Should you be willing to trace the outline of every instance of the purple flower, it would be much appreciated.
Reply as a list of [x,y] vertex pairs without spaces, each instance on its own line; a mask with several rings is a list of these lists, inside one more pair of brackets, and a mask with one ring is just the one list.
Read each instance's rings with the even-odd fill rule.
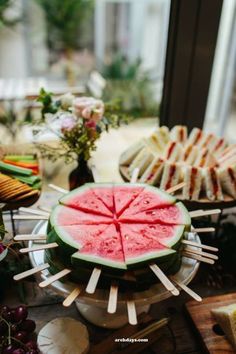
[[76,120],[74,116],[70,115],[64,115],[66,116],[62,118],[61,129],[61,131],[62,133],[69,132],[74,128],[76,124]]
[[1,242],[0,245],[0,255],[5,249],[5,248]]

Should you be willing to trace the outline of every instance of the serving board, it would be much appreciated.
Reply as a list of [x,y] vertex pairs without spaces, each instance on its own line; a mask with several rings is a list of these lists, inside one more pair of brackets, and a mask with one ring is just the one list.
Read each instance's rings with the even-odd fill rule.
[[[195,201],[196,200],[186,200],[182,198],[181,194],[174,194],[177,199],[182,201],[189,210],[200,209],[204,208],[205,209],[219,208],[221,209],[230,208],[236,206],[236,199],[234,199],[230,196],[226,194],[224,194],[224,200],[222,201],[215,201],[209,200],[206,196],[202,196],[199,200]],[[130,182],[130,177],[128,173],[128,167],[120,164],[119,166],[119,170],[122,177],[125,181]]]
[[236,352],[226,337],[221,331],[219,326],[211,313],[211,310],[218,307],[228,305],[236,302],[236,293],[231,294],[223,295],[204,298],[202,302],[198,303],[194,301],[189,301],[186,305],[186,309],[192,320],[195,327],[203,342],[204,347],[207,352],[211,354],[221,354],[223,353],[228,354]]

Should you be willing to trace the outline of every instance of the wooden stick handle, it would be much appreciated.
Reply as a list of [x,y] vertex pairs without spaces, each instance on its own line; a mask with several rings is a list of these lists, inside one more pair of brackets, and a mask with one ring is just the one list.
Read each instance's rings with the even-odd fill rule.
[[50,188],[55,190],[59,192],[64,194],[68,193],[68,190],[62,188],[53,184],[48,184],[48,185]]
[[191,218],[203,216],[212,215],[219,214],[221,213],[221,209],[214,209],[210,210],[201,210],[193,211],[189,213]]
[[211,259],[200,256],[189,252],[184,251],[183,253],[182,251],[182,255],[188,258],[195,259],[193,260],[202,261],[200,262],[211,264],[211,265],[215,263],[215,261]]
[[30,240],[34,241],[41,240],[46,240],[47,236],[42,234],[35,234],[37,235],[29,234],[24,234],[20,235],[16,235],[14,238],[15,241],[32,241]]
[[188,245],[204,249],[215,252],[218,252],[218,248],[217,248],[210,246],[195,242],[195,241],[186,240],[182,240],[182,243]]
[[128,320],[131,325],[136,325],[137,323],[137,315],[136,310],[135,303],[134,301],[129,299],[128,301],[127,299],[127,306],[128,316]]
[[196,293],[191,289],[189,287],[182,283],[172,279],[177,285],[189,295],[195,300],[199,302],[202,301],[202,298]]
[[37,273],[48,268],[49,268],[49,264],[48,263],[44,263],[46,264],[43,264],[31,269],[18,274],[13,277],[14,280],[18,281],[32,275]]
[[32,252],[39,251],[47,249],[55,248],[58,247],[58,244],[54,242],[55,243],[50,243],[48,244],[35,246],[31,248],[31,247],[19,249],[20,253],[27,253]]
[[112,314],[116,312],[117,307],[118,289],[118,284],[114,283],[112,283],[110,289],[108,304],[107,312]]
[[170,194],[175,192],[183,188],[186,184],[185,182],[182,182],[178,184],[177,185],[170,188],[165,191]]
[[39,216],[41,215],[14,215],[13,218],[15,220],[48,220],[49,216],[43,215]]
[[217,260],[218,260],[218,256],[217,255],[206,252],[205,252],[191,248],[192,247],[186,246],[184,250],[187,252],[188,252],[198,255],[212,259]]
[[19,210],[20,211],[31,214],[38,215],[49,216],[49,213],[47,212],[35,209],[28,208],[22,207],[20,207]]
[[167,290],[171,292],[173,295],[177,296],[179,295],[179,291],[178,290],[174,285],[167,277],[159,267],[155,264],[150,264],[149,266],[150,268],[158,278]]
[[65,299],[63,302],[63,306],[68,307],[72,304],[79,295],[81,291],[82,290],[78,287],[76,287]]
[[200,233],[215,232],[215,228],[211,227],[207,227],[209,228],[193,228],[191,231],[191,232]]
[[131,178],[130,183],[136,183],[137,182],[140,169],[139,168],[135,168],[132,173],[132,174]]
[[93,294],[95,292],[98,281],[101,274],[101,269],[95,267],[93,270],[86,288],[86,292],[90,294]]
[[48,286],[54,282],[69,274],[72,271],[68,269],[65,269],[48,278],[44,281],[40,283],[39,282],[39,286],[43,288]]

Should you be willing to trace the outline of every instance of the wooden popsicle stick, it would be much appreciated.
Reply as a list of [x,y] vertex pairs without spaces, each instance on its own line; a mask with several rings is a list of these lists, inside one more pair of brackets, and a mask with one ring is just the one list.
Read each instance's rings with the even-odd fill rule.
[[201,210],[193,211],[189,213],[191,218],[198,217],[202,216],[213,215],[221,213],[221,209],[214,209],[210,210]]
[[52,209],[48,207],[39,205],[37,207],[38,209],[46,212],[51,213],[51,211]]
[[128,322],[132,325],[136,325],[137,323],[137,315],[136,311],[135,302],[133,300],[129,299],[128,301],[127,299],[127,306],[128,318]]
[[216,260],[218,260],[218,256],[217,255],[206,252],[205,252],[198,250],[193,249],[187,246],[184,250],[191,253],[205,257]]
[[68,193],[68,190],[62,188],[53,184],[48,184],[48,185],[50,188],[55,190],[64,194]]
[[31,269],[18,274],[13,277],[14,280],[18,281],[34,274],[36,274],[36,273],[46,269],[49,268],[49,264],[47,263],[40,265]]
[[78,287],[76,287],[65,299],[63,302],[63,306],[68,307],[72,304],[79,295],[81,291],[82,290]]
[[68,269],[65,269],[61,271],[50,277],[43,281],[44,282],[39,283],[39,286],[43,288],[46,287],[56,281],[67,275],[72,271]]
[[16,235],[14,238],[15,241],[32,241],[30,240],[34,241],[41,240],[46,240],[47,236],[42,234],[37,235],[29,234],[23,234],[21,235]]
[[182,182],[166,190],[166,192],[170,194],[175,192],[183,188],[186,184],[185,182]]
[[215,252],[218,252],[218,248],[217,248],[210,246],[195,242],[195,241],[186,240],[182,240],[182,243],[188,245],[193,246],[204,249]]
[[48,220],[49,216],[43,215],[39,216],[41,215],[14,215],[13,218],[15,220]]
[[139,168],[135,168],[132,173],[132,174],[131,178],[130,183],[136,183],[137,181],[140,169]]
[[117,285],[114,281],[111,285],[110,290],[108,303],[107,312],[112,314],[116,312],[117,307],[118,289],[118,283]]
[[172,277],[172,281],[177,285],[189,295],[195,300],[199,302],[202,301],[202,298],[196,293],[194,291],[184,284],[175,280]]
[[47,249],[55,248],[58,247],[58,244],[54,242],[55,243],[50,243],[43,245],[34,246],[34,247],[23,248],[19,250],[21,254],[22,253],[27,253],[32,252],[39,251]]
[[98,281],[101,274],[101,269],[96,267],[93,270],[86,288],[86,292],[90,294],[93,294],[95,292]]
[[28,208],[22,207],[20,207],[19,210],[20,211],[31,214],[38,215],[49,216],[49,213],[47,212],[42,211],[35,209]]
[[179,291],[178,290],[174,285],[167,277],[159,267],[155,264],[150,264],[149,266],[150,268],[158,278],[167,290],[171,292],[172,294],[176,296],[179,295]]
[[190,231],[192,232],[199,233],[214,232],[215,232],[215,228],[211,227],[207,227],[209,228],[194,228]]
[[181,253],[183,254],[182,255],[188,258],[189,258],[200,261],[204,263],[207,263],[212,265],[216,262],[214,260],[207,258],[191,253],[185,251]]

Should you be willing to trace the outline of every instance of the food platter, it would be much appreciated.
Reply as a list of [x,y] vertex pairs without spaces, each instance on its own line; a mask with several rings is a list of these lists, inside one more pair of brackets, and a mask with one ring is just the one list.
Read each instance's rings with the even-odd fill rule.
[[[196,201],[194,200],[184,200],[180,194],[175,194],[175,197],[183,202],[188,209],[191,210],[203,208],[206,209],[218,208],[222,209],[229,208],[236,206],[236,199],[235,199],[230,196],[226,194],[224,194],[224,200],[214,201],[208,199],[204,196],[200,197],[200,199]],[[131,179],[128,173],[128,167],[125,165],[119,164],[119,170],[122,177],[126,182],[130,182]]]

